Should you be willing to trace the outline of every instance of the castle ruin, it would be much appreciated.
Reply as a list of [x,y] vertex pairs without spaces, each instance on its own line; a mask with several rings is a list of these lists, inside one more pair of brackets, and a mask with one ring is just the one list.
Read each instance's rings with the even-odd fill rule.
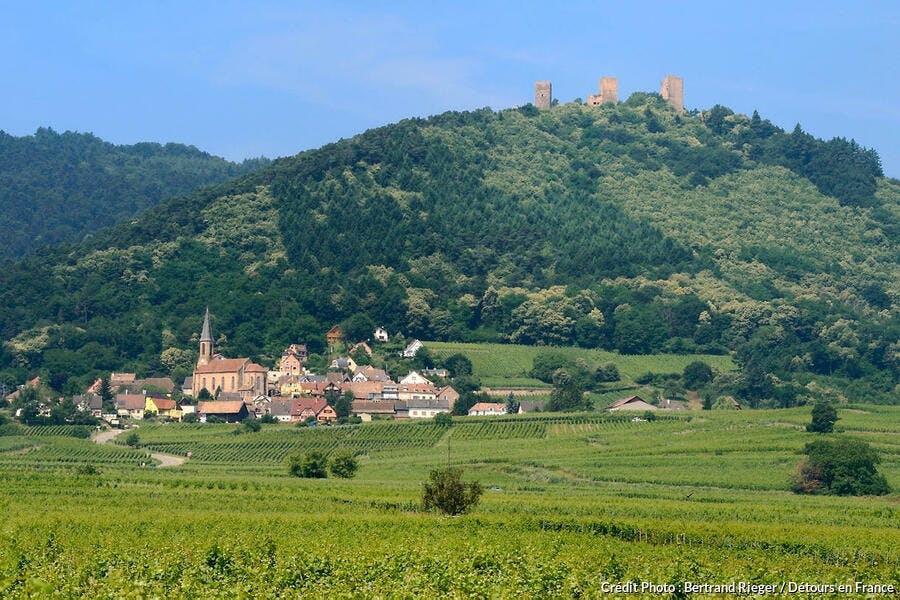
[[535,97],[534,106],[538,108],[550,108],[552,100],[552,85],[550,81],[535,81]]
[[618,89],[617,78],[611,77],[602,77],[599,81],[599,94],[592,94],[588,96],[587,104],[593,106],[608,104],[616,104],[618,101]]
[[672,75],[667,75],[662,82],[660,93],[663,99],[667,101],[676,111],[681,112],[684,110],[684,82],[683,78]]

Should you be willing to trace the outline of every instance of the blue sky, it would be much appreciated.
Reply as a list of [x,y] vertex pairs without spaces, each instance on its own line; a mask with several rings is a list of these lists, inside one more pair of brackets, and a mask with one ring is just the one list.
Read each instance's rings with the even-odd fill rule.
[[0,130],[23,136],[41,126],[89,132],[116,143],[181,141],[230,159],[288,155],[410,116],[424,116],[454,109],[503,108],[532,101],[534,80],[551,79],[555,96],[564,102],[596,92],[599,76],[618,76],[620,100],[634,91],[658,91],[662,78],[671,72],[685,78],[685,106],[703,109],[719,103],[748,114],[755,110],[788,130],[798,122],[817,137],[845,136],[879,151],[888,176],[900,177],[900,3],[892,2],[464,2],[170,2],[53,2],[0,0],[0,68],[4,78],[0,100]]

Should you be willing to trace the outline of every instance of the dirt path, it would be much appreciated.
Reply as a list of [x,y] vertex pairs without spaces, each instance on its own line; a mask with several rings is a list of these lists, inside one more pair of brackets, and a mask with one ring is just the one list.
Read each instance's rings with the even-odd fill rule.
[[[160,462],[159,467],[173,467],[183,465],[186,459],[182,457],[168,454],[150,452],[150,457]],[[96,443],[101,444],[107,443],[127,430],[113,429],[105,431],[99,433],[92,438]]]

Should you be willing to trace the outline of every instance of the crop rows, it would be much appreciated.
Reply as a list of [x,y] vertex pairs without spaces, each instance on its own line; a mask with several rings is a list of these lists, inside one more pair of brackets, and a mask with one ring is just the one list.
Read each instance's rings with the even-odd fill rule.
[[48,425],[46,426],[31,426],[22,428],[22,435],[33,436],[62,436],[80,438],[88,438],[95,427],[84,425]]
[[84,463],[123,464],[137,464],[147,460],[146,452],[112,446],[102,446],[83,440],[61,437],[49,438],[38,447],[26,453],[14,454],[8,453],[0,455],[0,461],[4,464],[61,464]]
[[521,421],[508,423],[498,422],[481,422],[469,424],[466,423],[454,426],[452,435],[453,439],[468,440],[493,439],[534,438],[545,438],[547,431],[546,423],[538,421]]

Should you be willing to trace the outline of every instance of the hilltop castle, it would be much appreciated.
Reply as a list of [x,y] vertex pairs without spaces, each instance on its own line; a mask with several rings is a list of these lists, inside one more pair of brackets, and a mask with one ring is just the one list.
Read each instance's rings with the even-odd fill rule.
[[[684,109],[684,79],[674,75],[667,75],[661,84],[660,95],[677,111],[681,113]],[[599,94],[590,94],[587,101],[587,105],[594,106],[618,103],[618,85],[617,78],[611,77],[601,77],[599,81]],[[535,81],[535,97],[534,106],[543,109],[552,107],[552,83],[548,81]]]

